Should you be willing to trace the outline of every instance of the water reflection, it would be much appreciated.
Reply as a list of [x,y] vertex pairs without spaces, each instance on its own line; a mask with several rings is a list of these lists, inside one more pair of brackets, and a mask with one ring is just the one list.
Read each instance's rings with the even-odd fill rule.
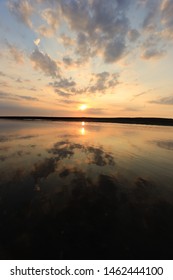
[[81,135],[85,135],[85,128],[83,126],[80,131],[81,131]]
[[1,141],[0,153],[0,259],[7,259],[146,259],[172,259],[172,242],[173,226],[172,218],[173,210],[173,190],[172,186],[173,178],[172,170],[173,166],[173,156],[168,149],[160,149],[159,145],[151,145],[151,143],[170,143],[165,139],[172,139],[173,129],[163,133],[161,127],[153,129],[140,126],[136,127],[112,124],[101,124],[97,131],[98,124],[87,124],[87,133],[84,137],[78,133],[81,126],[79,123],[55,123],[44,123],[44,127],[40,124],[35,122],[27,128],[27,123],[23,129],[20,121],[20,127],[15,123],[16,131],[12,134],[10,128],[0,132],[0,136],[16,141]]
[[155,143],[158,147],[169,150],[173,150],[173,141],[171,140],[162,141],[156,140],[158,141],[153,141],[153,143]]

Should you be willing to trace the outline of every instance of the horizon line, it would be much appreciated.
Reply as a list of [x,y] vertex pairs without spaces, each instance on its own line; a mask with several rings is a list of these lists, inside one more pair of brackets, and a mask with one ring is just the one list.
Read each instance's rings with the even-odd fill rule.
[[80,121],[97,122],[116,123],[136,124],[151,125],[171,126],[173,126],[173,119],[171,118],[150,117],[69,117],[41,116],[0,116],[0,119],[23,120],[41,120],[60,121]]

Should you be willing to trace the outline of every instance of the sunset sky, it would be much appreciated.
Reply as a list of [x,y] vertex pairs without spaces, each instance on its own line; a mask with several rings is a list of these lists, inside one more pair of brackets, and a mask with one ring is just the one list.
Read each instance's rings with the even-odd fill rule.
[[109,117],[123,116],[136,117],[173,117],[173,0],[29,0],[0,0],[0,115],[78,116]]

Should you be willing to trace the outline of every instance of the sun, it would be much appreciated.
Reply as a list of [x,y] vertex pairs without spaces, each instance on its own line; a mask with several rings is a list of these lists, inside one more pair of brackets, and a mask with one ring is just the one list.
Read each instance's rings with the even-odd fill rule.
[[87,105],[85,104],[81,104],[83,105],[80,105],[79,109],[82,111],[86,110],[87,109]]

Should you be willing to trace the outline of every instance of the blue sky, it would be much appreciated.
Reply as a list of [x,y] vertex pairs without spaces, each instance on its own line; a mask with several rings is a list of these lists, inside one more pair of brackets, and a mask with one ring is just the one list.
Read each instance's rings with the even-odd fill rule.
[[172,117],[173,107],[173,85],[172,72],[173,50],[173,0],[62,0],[12,0],[6,1],[0,0],[0,55],[1,59],[0,72],[0,115],[34,115],[57,116],[105,116],[109,117],[118,116]]

